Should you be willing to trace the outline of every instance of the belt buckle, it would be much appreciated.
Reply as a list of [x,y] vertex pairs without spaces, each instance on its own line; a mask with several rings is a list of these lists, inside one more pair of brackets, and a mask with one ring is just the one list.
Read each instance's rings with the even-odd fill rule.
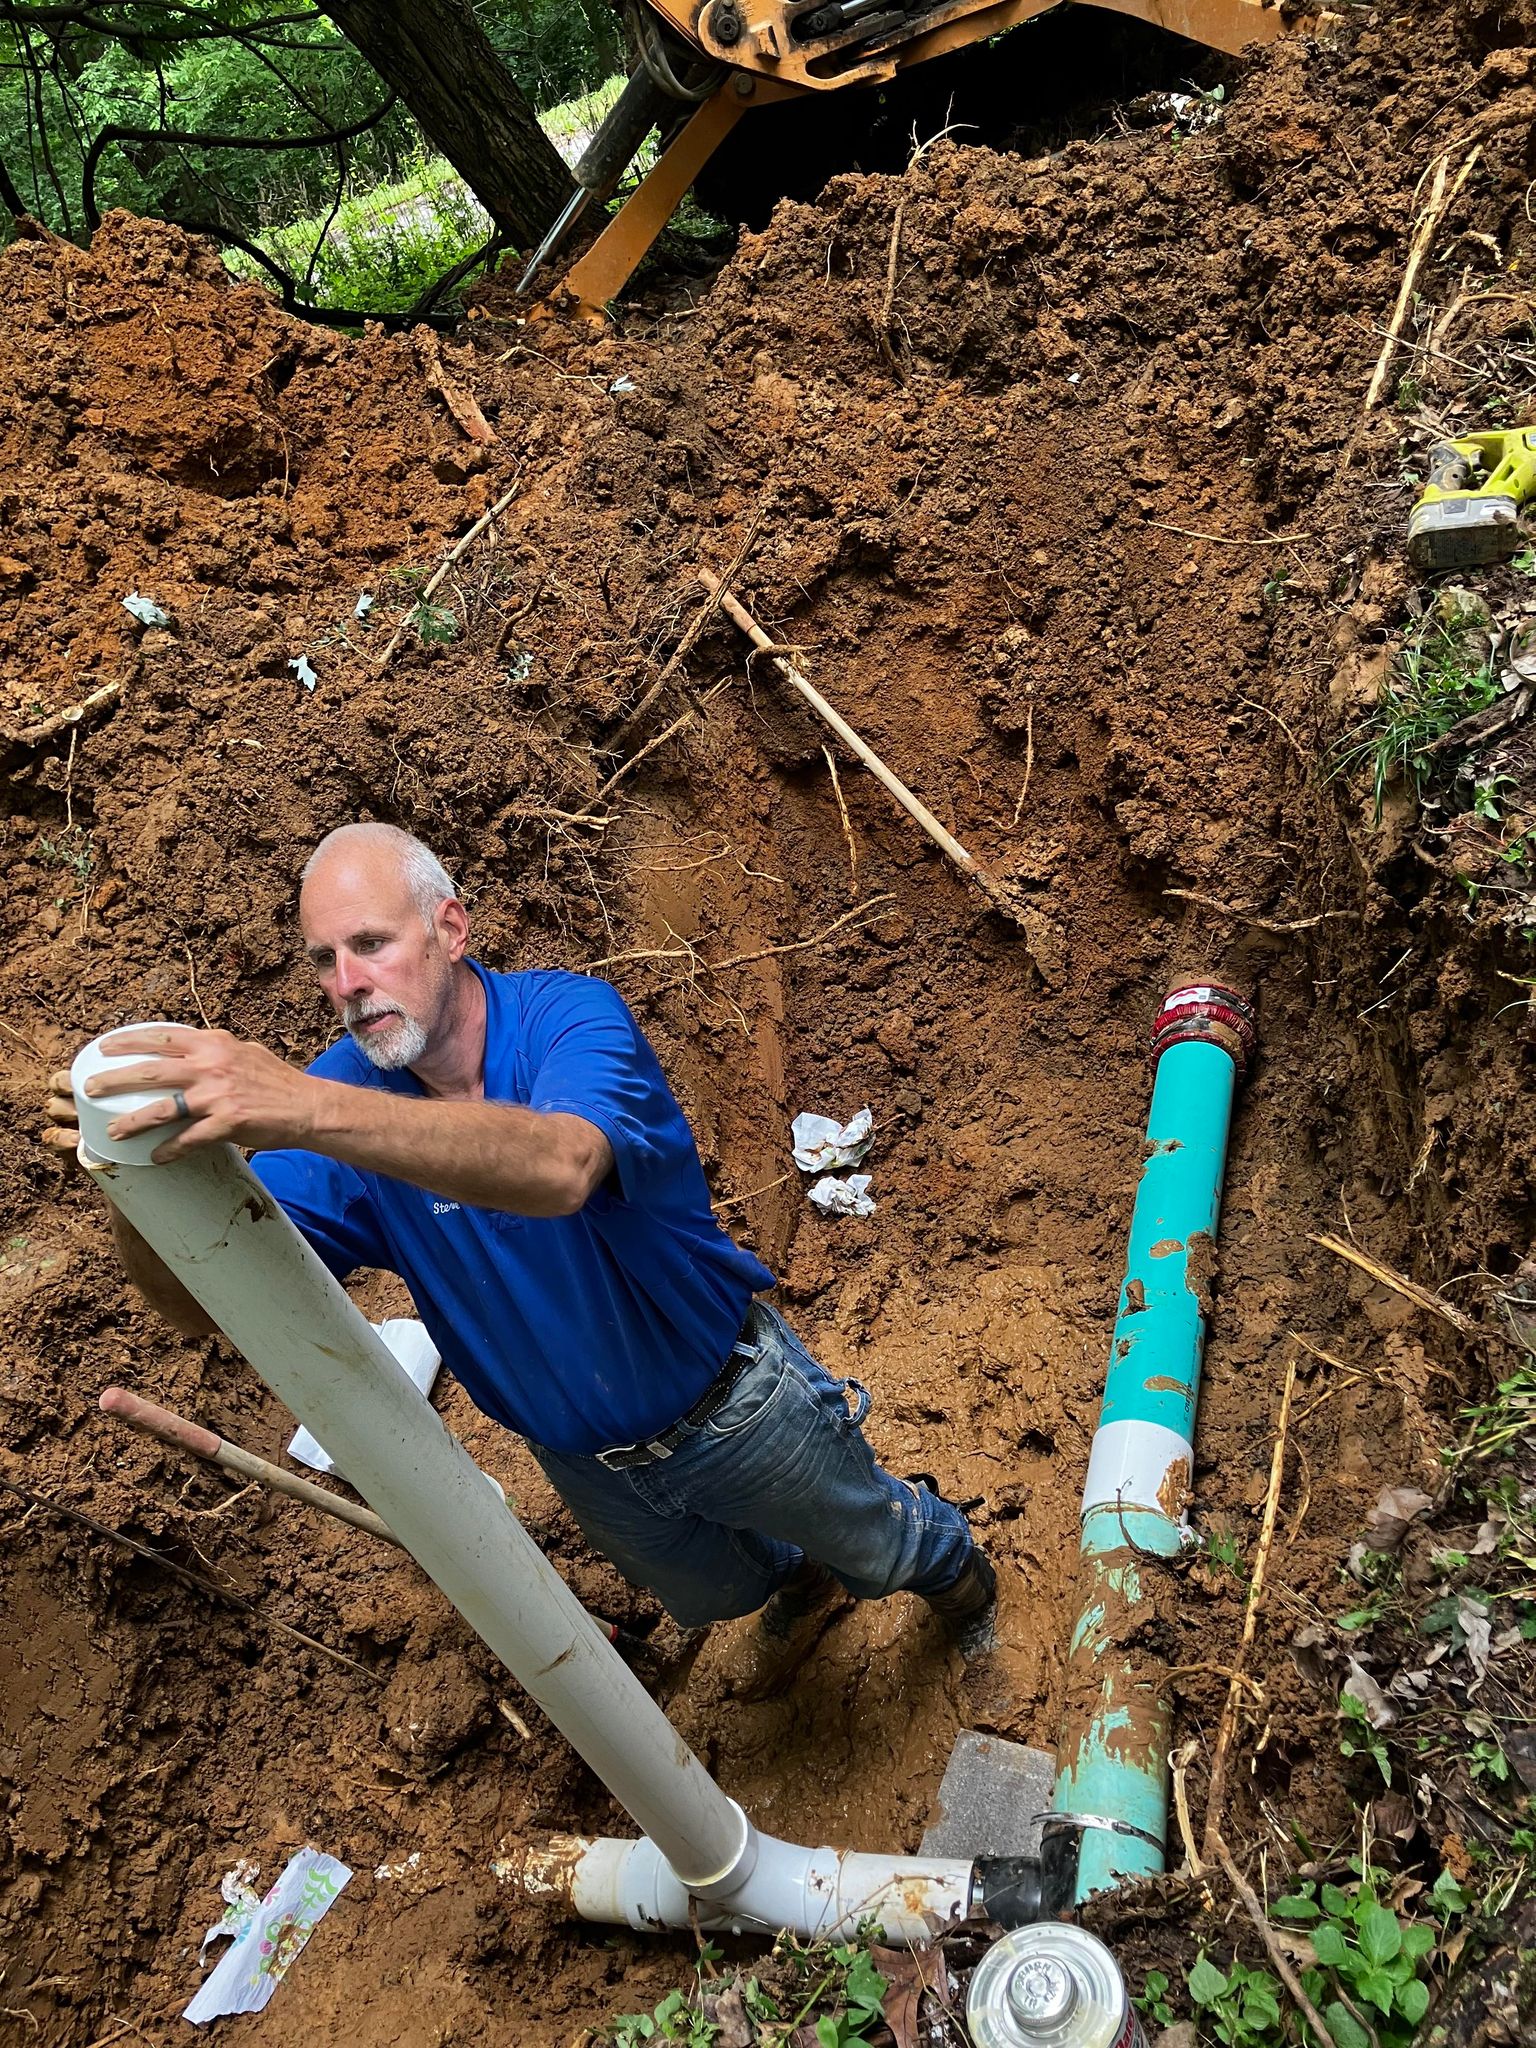
[[646,1441],[608,1447],[593,1454],[596,1461],[611,1471],[624,1471],[627,1467],[610,1462],[617,1457],[628,1457],[637,1452],[647,1453],[651,1461],[659,1461],[672,1456],[672,1447],[667,1445],[660,1439]]

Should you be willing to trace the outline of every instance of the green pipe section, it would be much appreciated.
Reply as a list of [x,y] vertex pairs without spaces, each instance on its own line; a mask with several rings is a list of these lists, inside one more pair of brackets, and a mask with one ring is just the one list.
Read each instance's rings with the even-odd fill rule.
[[1082,1508],[1083,1603],[1068,1651],[1066,1718],[1052,1808],[1080,1826],[1076,1899],[1165,1868],[1171,1711],[1161,1662],[1142,1645],[1154,1620],[1155,1559],[1179,1552],[1193,1463],[1194,1425],[1222,1186],[1235,1088],[1254,1040],[1250,1013],[1233,991],[1201,985],[1176,991],[1165,1002],[1154,1033],[1155,1082],[1099,1426],[1094,1441]]

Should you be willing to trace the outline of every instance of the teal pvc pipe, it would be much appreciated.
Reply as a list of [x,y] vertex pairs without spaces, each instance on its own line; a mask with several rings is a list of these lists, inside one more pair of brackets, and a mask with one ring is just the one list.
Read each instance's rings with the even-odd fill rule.
[[1134,1645],[1138,1609],[1148,1602],[1144,1552],[1169,1556],[1181,1548],[1183,1510],[1192,1471],[1194,1428],[1211,1272],[1235,1087],[1252,1034],[1246,1007],[1230,991],[1203,987],[1170,995],[1158,1025],[1197,1033],[1161,1043],[1100,1420],[1092,1451],[1082,1513],[1083,1605],[1068,1650],[1067,1716],[1053,1801],[1054,1812],[1104,1824],[1081,1827],[1076,1900],[1119,1883],[1159,1873],[1165,1864],[1171,1707],[1160,1673]]

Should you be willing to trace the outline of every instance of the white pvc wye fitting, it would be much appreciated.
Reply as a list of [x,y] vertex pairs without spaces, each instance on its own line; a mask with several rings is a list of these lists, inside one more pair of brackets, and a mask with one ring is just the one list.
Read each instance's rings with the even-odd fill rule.
[[557,1836],[498,1867],[498,1874],[516,1881],[529,1896],[554,1901],[590,1922],[628,1926],[636,1930],[687,1929],[695,1920],[702,1929],[773,1936],[786,1929],[803,1941],[853,1936],[865,1922],[878,1921],[890,1942],[926,1941],[969,1914],[976,1870],[971,1859],[917,1857],[804,1847],[755,1831],[755,1854],[739,1882],[713,1886],[706,1895],[681,1883],[653,1841]]
[[[184,1120],[161,1124],[127,1139],[111,1139],[107,1134],[110,1123],[169,1097],[165,1087],[124,1092],[106,1097],[89,1097],[84,1091],[86,1082],[96,1075],[139,1064],[148,1056],[141,1053],[107,1056],[102,1050],[103,1038],[98,1036],[77,1054],[70,1068],[70,1078],[83,1146],[92,1158],[124,1164],[151,1165],[153,1151],[184,1127]],[[169,1020],[159,1019],[115,1027],[123,1031],[146,1028],[149,1023],[163,1025]]]

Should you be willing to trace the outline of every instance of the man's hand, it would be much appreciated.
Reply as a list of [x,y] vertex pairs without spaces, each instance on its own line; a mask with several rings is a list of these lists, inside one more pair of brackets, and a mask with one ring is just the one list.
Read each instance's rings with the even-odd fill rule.
[[54,1071],[49,1077],[45,1111],[47,1120],[42,1133],[42,1143],[57,1150],[75,1152],[79,1141],[78,1121],[69,1070]]
[[[226,1031],[154,1024],[113,1033],[102,1041],[102,1051],[111,1056],[145,1055],[135,1064],[93,1077],[85,1086],[93,1098],[163,1087],[164,1097],[117,1119],[108,1128],[114,1141],[189,1118],[183,1129],[153,1151],[154,1163],[169,1163],[201,1145],[230,1142],[253,1149],[304,1147],[312,1135],[314,1106],[320,1085],[258,1044],[241,1040]],[[66,1129],[57,1095],[49,1102],[49,1114],[60,1131]],[[45,1134],[48,1143],[75,1142],[57,1135]]]

